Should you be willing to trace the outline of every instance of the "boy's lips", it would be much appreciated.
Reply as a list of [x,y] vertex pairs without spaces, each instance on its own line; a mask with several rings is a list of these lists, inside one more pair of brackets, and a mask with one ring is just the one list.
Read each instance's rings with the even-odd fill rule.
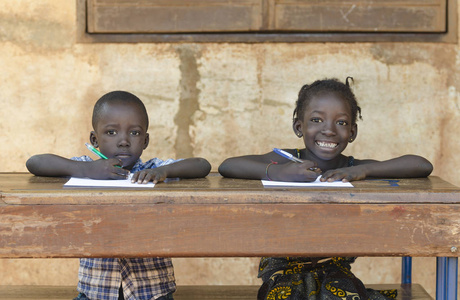
[[115,155],[117,158],[127,158],[133,156],[129,153],[119,153]]

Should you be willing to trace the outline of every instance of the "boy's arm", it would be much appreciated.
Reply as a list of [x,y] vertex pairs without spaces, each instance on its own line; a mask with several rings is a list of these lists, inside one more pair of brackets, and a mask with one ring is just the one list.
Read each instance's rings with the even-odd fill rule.
[[207,160],[203,158],[190,158],[152,169],[146,169],[135,173],[132,178],[132,182],[145,183],[152,181],[156,183],[160,181],[163,181],[167,178],[201,178],[207,176],[211,170],[211,166]]
[[229,158],[227,159],[220,165],[218,170],[221,175],[225,177],[247,179],[258,179],[284,181],[314,181],[322,170],[311,171],[309,169],[317,166],[311,161],[305,161],[301,163],[292,162],[288,159],[284,158],[273,152],[262,155],[251,155]]
[[370,177],[379,178],[413,178],[426,177],[430,175],[433,169],[432,164],[426,159],[420,156],[414,155],[405,155],[403,156],[384,161],[368,160],[355,160],[355,166],[351,167],[332,170],[325,172],[322,177],[322,181],[329,180],[327,181],[341,180],[345,181],[360,180]]
[[33,174],[39,176],[50,176],[55,177],[59,176],[88,177],[94,179],[122,179],[126,178],[130,171],[115,166],[120,166],[120,162],[116,159],[98,160],[90,162],[76,161],[52,154],[41,154],[33,156],[27,160],[26,165],[27,169]]

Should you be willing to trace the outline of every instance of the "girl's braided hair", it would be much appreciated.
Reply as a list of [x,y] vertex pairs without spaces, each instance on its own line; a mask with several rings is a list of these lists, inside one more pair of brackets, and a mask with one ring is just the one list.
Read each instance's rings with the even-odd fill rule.
[[361,120],[362,118],[361,113],[361,109],[358,104],[355,96],[350,87],[350,81],[354,82],[352,77],[346,77],[345,84],[335,79],[330,79],[318,80],[309,85],[307,84],[302,87],[298,95],[298,98],[296,102],[296,107],[293,113],[293,120],[294,122],[303,117],[306,108],[309,102],[313,97],[325,94],[331,93],[336,95],[346,101],[350,105],[352,114],[352,124],[356,124],[358,115]]

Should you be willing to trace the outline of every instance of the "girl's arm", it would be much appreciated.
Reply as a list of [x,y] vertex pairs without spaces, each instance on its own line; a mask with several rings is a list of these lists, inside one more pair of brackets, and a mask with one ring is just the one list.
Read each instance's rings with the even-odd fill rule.
[[152,181],[155,183],[163,181],[167,178],[200,178],[204,177],[208,175],[211,169],[211,165],[206,159],[202,158],[189,158],[171,164],[152,169],[146,169],[138,172],[133,175],[132,182],[145,183]]
[[59,156],[52,154],[41,154],[39,155],[35,155],[29,158],[26,163],[27,169],[33,174],[39,176],[50,176],[55,177],[59,176],[88,177],[94,179],[123,179],[127,177],[130,171],[115,166],[121,166],[121,162],[116,159],[102,159],[90,162],[75,161]]
[[[305,161],[302,163],[296,163],[284,158],[273,152],[262,155],[252,155],[229,158],[227,159],[220,165],[218,170],[221,175],[225,177],[247,179],[258,179],[282,181],[314,181],[321,171],[318,169],[314,171],[308,170],[316,165],[311,161]],[[285,150],[292,154],[293,154],[293,150]]]
[[384,161],[368,160],[355,160],[355,165],[356,166],[326,171],[321,178],[322,181],[332,181],[339,180],[346,181],[361,180],[369,177],[382,178],[411,178],[426,177],[430,175],[433,169],[433,167],[431,163],[423,157],[415,155],[405,155],[400,157]]

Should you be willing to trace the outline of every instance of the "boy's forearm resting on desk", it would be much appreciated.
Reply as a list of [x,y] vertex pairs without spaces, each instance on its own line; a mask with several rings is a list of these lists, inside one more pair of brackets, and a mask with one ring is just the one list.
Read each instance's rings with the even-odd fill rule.
[[55,177],[59,176],[88,177],[94,179],[121,179],[126,178],[130,171],[115,166],[120,166],[120,161],[116,159],[99,160],[88,162],[75,161],[59,156],[52,154],[41,154],[39,155],[35,155],[28,159],[26,166],[31,173],[38,176],[50,176]]
[[202,158],[189,158],[167,165],[151,169],[147,169],[134,173],[132,178],[132,182],[143,183],[147,183],[151,181],[155,183],[163,181],[167,178],[201,178],[207,176],[211,170],[211,166],[207,160]]
[[183,178],[200,178],[204,177],[208,175],[211,169],[211,165],[206,159],[202,158],[188,158],[163,167],[167,169],[167,178],[174,178],[178,177]]

